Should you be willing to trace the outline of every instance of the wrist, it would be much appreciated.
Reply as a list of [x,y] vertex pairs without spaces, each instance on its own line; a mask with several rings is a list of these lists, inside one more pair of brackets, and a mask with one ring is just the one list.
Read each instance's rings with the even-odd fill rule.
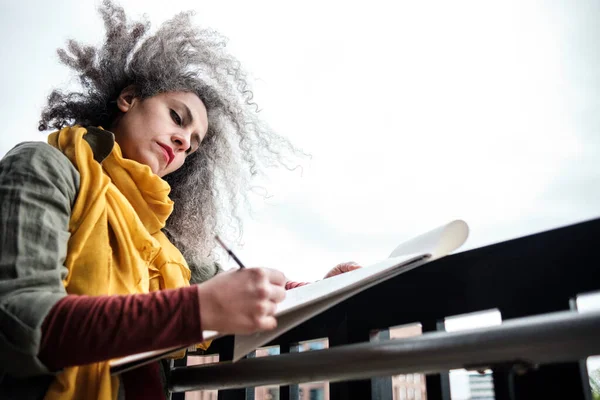
[[202,330],[213,330],[213,322],[210,313],[210,296],[206,296],[206,290],[202,286],[204,285],[196,285],[198,302],[197,311],[199,320],[202,322]]
[[202,323],[202,329],[205,330],[221,331],[223,322],[227,320],[223,315],[228,315],[228,313],[223,306],[224,304],[220,300],[220,296],[215,291],[218,287],[215,288],[213,284],[205,281],[204,283],[197,285],[198,297],[198,310]]

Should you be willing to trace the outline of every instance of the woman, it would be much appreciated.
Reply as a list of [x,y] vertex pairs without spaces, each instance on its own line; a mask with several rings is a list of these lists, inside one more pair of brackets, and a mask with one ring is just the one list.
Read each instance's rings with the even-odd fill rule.
[[[285,297],[286,278],[278,271],[258,267],[224,274],[212,260],[213,234],[237,221],[218,217],[234,214],[239,192],[243,194],[250,178],[264,167],[282,161],[282,155],[296,153],[289,142],[270,131],[256,116],[252,95],[237,61],[224,51],[225,42],[215,31],[194,29],[189,14],[181,14],[166,23],[153,35],[148,35],[148,23],[128,22],[123,9],[106,0],[100,10],[107,31],[105,43],[99,49],[69,42],[68,51],[59,50],[60,60],[77,72],[83,92],[52,92],[41,118],[39,130],[56,129],[45,143],[22,143],[9,152],[0,165],[0,398],[92,399],[139,398],[164,398],[158,363],[116,377],[110,377],[108,359],[171,346],[201,343],[203,329],[231,333],[248,333],[275,328],[275,305]],[[355,267],[338,266],[329,276]]]

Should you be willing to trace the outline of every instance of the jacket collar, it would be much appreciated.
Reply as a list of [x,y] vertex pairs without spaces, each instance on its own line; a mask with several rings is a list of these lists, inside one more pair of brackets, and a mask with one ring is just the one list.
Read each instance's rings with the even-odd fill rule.
[[96,127],[86,127],[87,133],[83,137],[90,146],[92,150],[95,160],[99,163],[103,162],[113,150],[115,143],[115,136],[112,132]]

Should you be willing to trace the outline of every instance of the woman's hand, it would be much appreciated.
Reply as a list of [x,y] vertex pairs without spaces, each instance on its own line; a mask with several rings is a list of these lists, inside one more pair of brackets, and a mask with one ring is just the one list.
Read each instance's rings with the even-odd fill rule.
[[346,262],[344,263],[338,264],[337,266],[332,269],[325,275],[324,279],[330,278],[330,277],[361,268],[361,266],[354,262]]
[[[343,273],[352,271],[361,268],[361,266],[354,262],[345,262],[338,265],[332,269],[325,275],[324,279],[326,279]],[[311,282],[302,282],[288,281],[286,284],[286,289],[290,290],[302,286],[309,285]]]
[[216,276],[208,281],[198,285],[199,303],[202,329],[231,334],[248,334],[261,331],[274,329],[277,325],[275,314],[277,304],[285,299],[285,276],[280,272],[272,269],[260,268],[247,268],[223,273]]

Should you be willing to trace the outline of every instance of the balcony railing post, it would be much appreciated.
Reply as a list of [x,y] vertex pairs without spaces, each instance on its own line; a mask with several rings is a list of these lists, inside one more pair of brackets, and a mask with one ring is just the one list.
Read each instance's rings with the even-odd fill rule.
[[[428,400],[450,400],[450,389],[449,372],[445,372],[443,373],[426,375],[426,391]],[[430,320],[421,321],[422,328],[422,332],[443,331],[445,330],[444,321]]]
[[[245,389],[245,400],[255,400],[255,392],[256,392],[254,387],[248,387],[246,388]],[[247,355],[246,358],[255,358],[256,356],[256,351],[253,351]]]
[[[241,389],[219,390],[218,393],[218,400],[246,400],[247,391],[251,391],[254,396],[254,388],[252,387],[250,388]],[[229,361],[233,360],[234,342],[234,336],[229,336],[222,339],[219,355],[219,361]]]
[[[299,400],[299,385],[295,384],[291,384],[293,385],[280,386],[280,400]],[[291,353],[295,353],[299,352],[299,345],[295,344],[281,344],[280,347],[280,354]]]
[[[579,370],[582,387],[585,400],[593,400],[592,391],[591,389],[589,373],[587,365],[587,359],[583,359],[579,361]],[[572,310],[578,310],[577,302],[577,298],[571,298],[569,302],[569,308]]]
[[[371,388],[372,398],[378,400],[393,400],[393,384],[391,376],[385,376],[383,377],[376,377],[371,379]],[[371,342],[390,340],[390,329],[383,329],[375,332],[371,335]]]
[[[370,341],[370,329],[362,326],[354,320],[349,317],[348,309],[352,310],[352,299],[346,304],[348,308],[344,310],[344,317],[342,321],[329,336],[329,348],[341,345],[366,342]],[[330,400],[372,400],[371,383],[371,379],[364,379],[355,381],[335,382],[330,383]],[[352,314],[356,315],[356,309]]]
[[498,366],[493,369],[493,374],[494,396],[495,400],[517,400],[514,392],[514,376],[512,372],[512,368],[507,366]]
[[[183,367],[187,366],[187,353],[183,358],[170,361],[171,367]],[[181,392],[183,393],[172,393],[171,396],[170,400],[185,400],[185,393]],[[170,370],[169,372],[167,375],[170,375]]]

